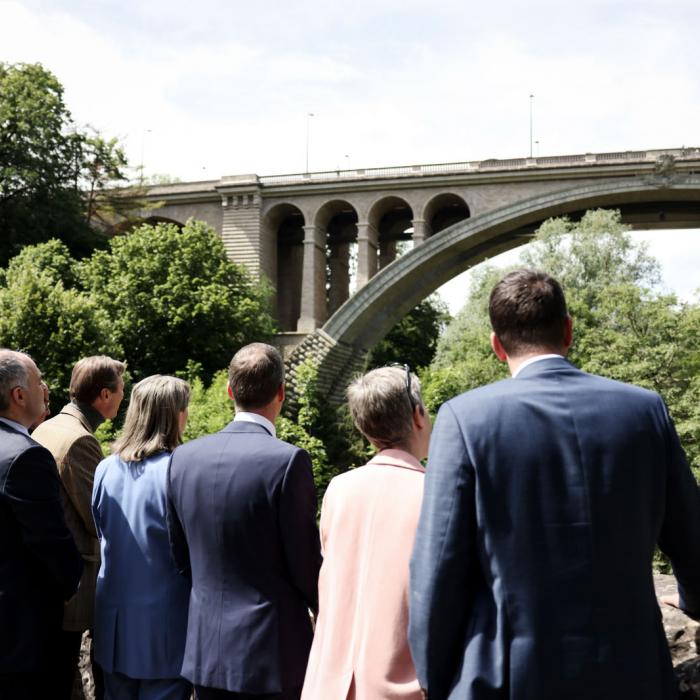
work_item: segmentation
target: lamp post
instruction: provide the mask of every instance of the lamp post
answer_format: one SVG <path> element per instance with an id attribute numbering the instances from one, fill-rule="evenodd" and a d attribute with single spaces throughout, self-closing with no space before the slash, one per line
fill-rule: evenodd
<path id="1" fill-rule="evenodd" d="M 533 102 L 534 94 L 529 94 L 529 125 L 530 145 L 530 149 L 529 154 L 531 159 L 533 156 Z"/>
<path id="2" fill-rule="evenodd" d="M 146 134 L 152 133 L 152 129 L 144 129 L 142 133 L 141 146 L 141 152 L 140 175 L 140 180 L 139 184 L 143 186 L 144 178 L 144 162 L 145 146 Z"/>
<path id="3" fill-rule="evenodd" d="M 311 118 L 315 117 L 314 113 L 307 113 L 306 126 L 306 164 L 305 171 L 308 175 L 309 171 L 309 157 L 310 135 L 310 124 Z"/>

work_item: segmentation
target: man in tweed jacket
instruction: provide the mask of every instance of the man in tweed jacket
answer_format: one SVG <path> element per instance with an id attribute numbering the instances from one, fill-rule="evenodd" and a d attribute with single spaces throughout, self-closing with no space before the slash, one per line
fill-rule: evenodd
<path id="1" fill-rule="evenodd" d="M 99 545 L 91 510 L 92 489 L 95 469 L 104 456 L 93 432 L 104 420 L 115 418 L 123 397 L 123 378 L 124 364 L 105 356 L 82 358 L 73 369 L 70 386 L 71 402 L 62 409 L 59 414 L 38 426 L 32 437 L 51 452 L 56 461 L 61 481 L 61 498 L 67 523 L 84 561 L 84 570 L 78 592 L 66 606 L 64 615 L 62 642 L 56 662 L 61 671 L 60 677 L 56 679 L 56 700 L 70 700 L 74 677 L 77 669 L 82 633 L 92 628 L 94 615 L 95 582 L 100 562 Z M 92 665 L 98 700 L 101 696 L 102 687 L 100 671 Z"/>

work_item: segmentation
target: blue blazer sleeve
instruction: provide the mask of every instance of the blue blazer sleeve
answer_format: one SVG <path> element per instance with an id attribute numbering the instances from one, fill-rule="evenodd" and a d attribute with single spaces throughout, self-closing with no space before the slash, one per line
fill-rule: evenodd
<path id="1" fill-rule="evenodd" d="M 26 547 L 43 566 L 53 581 L 64 600 L 71 598 L 77 589 L 83 569 L 83 561 L 65 521 L 59 493 L 59 478 L 55 462 L 49 451 L 36 444 L 19 454 L 10 468 L 4 486 L 4 491 L 20 529 L 22 539 Z"/>
<path id="2" fill-rule="evenodd" d="M 474 472 L 460 428 L 449 404 L 445 404 L 439 412 L 431 440 L 429 461 L 426 471 L 424 496 L 410 568 L 409 642 L 421 687 L 427 689 L 429 697 L 446 697 L 450 688 L 442 686 L 453 678 L 458 658 L 457 652 L 462 652 L 468 612 L 477 564 L 475 548 L 475 485 Z"/>
<path id="3" fill-rule="evenodd" d="M 662 411 L 667 433 L 669 461 L 666 485 L 666 507 L 659 542 L 660 549 L 670 558 L 677 581 L 681 608 L 691 617 L 700 618 L 700 491 L 690 468 L 671 419 L 663 402 L 659 400 L 662 405 Z"/>
<path id="4" fill-rule="evenodd" d="M 303 450 L 296 450 L 293 455 L 285 472 L 280 495 L 279 520 L 280 531 L 285 561 L 292 582 L 310 609 L 316 612 L 318 608 L 318 576 L 321 564 L 320 539 L 316 521 L 317 502 L 311 460 L 307 452 Z"/>

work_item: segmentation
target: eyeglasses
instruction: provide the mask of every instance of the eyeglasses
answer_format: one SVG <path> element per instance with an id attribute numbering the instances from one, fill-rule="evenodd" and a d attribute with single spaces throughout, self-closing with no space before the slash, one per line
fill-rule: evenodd
<path id="1" fill-rule="evenodd" d="M 416 409 L 417 403 L 412 393 L 412 378 L 409 364 L 393 363 L 389 366 L 403 369 L 405 372 L 405 386 L 407 394 L 411 407 L 412 411 Z"/>

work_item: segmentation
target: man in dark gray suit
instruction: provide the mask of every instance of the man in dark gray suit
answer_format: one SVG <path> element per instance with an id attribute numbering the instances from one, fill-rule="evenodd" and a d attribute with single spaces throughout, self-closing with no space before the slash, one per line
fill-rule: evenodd
<path id="1" fill-rule="evenodd" d="M 507 362 L 514 377 L 464 394 L 442 405 L 433 431 L 422 511 L 411 565 L 410 640 L 420 682 L 431 700 L 495 700 L 502 699 L 533 700 L 663 700 L 676 697 L 675 681 L 652 580 L 652 560 L 656 544 L 670 556 L 679 585 L 681 607 L 692 615 L 700 614 L 700 495 L 663 400 L 653 392 L 581 372 L 564 359 L 572 339 L 572 324 L 559 283 L 545 274 L 521 269 L 506 276 L 492 291 L 489 310 L 493 329 L 492 346 L 499 359 Z"/>
<path id="2" fill-rule="evenodd" d="M 169 469 L 168 525 L 173 555 L 180 572 L 192 578 L 186 646 L 181 674 L 196 686 L 198 699 L 264 699 L 293 700 L 299 698 L 312 638 L 309 610 L 317 608 L 317 580 L 321 561 L 319 536 L 316 524 L 316 498 L 309 453 L 276 439 L 274 422 L 284 401 L 284 365 L 277 349 L 259 342 L 238 350 L 229 367 L 229 394 L 236 406 L 236 418 L 220 432 L 191 442 L 174 450 Z"/>
<path id="3" fill-rule="evenodd" d="M 52 454 L 29 436 L 28 430 L 45 416 L 46 386 L 33 360 L 23 353 L 0 349 L 0 700 L 42 700 L 53 697 L 64 603 L 77 589 L 82 570 L 82 559 L 65 522 L 59 494 L 60 481 Z"/>

